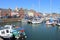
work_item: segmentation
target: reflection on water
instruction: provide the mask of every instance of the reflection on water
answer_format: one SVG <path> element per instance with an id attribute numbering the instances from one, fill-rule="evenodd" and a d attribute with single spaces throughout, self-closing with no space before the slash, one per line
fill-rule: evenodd
<path id="1" fill-rule="evenodd" d="M 46 25 L 46 29 L 51 29 L 56 27 L 51 25 Z"/>
<path id="2" fill-rule="evenodd" d="M 57 32 L 60 32 L 60 26 L 57 26 L 56 28 Z"/>
<path id="3" fill-rule="evenodd" d="M 58 26 L 46 25 L 45 23 L 39 24 L 30 24 L 17 22 L 12 22 L 10 23 L 5 23 L 2 25 L 8 24 L 12 24 L 17 25 L 21 27 L 24 27 L 26 33 L 28 37 L 27 40 L 60 40 L 60 26 Z"/>

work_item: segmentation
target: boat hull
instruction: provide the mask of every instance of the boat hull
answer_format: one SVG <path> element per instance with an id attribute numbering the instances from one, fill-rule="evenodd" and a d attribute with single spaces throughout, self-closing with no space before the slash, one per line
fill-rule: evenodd
<path id="1" fill-rule="evenodd" d="M 58 26 L 60 26 L 60 23 L 57 23 Z"/>

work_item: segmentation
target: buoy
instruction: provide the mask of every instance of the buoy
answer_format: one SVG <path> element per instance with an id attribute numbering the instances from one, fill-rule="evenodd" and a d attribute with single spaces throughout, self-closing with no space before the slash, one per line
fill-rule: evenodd
<path id="1" fill-rule="evenodd" d="M 24 30 L 19 30 L 22 32 L 24 32 Z"/>

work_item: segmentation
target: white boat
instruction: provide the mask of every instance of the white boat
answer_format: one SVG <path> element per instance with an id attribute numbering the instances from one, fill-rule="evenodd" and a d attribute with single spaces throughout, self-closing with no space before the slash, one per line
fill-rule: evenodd
<path id="1" fill-rule="evenodd" d="M 60 27 L 60 18 L 58 18 L 57 21 L 57 25 L 59 25 Z"/>
<path id="2" fill-rule="evenodd" d="M 34 19 L 33 17 L 33 19 L 28 21 L 28 23 L 32 23 L 33 24 L 38 23 L 42 23 L 44 19 L 42 18 L 38 18 Z"/>
<path id="3" fill-rule="evenodd" d="M 60 23 L 58 23 L 56 24 L 60 26 Z"/>
<path id="4" fill-rule="evenodd" d="M 22 36 L 20 34 L 21 32 L 16 30 L 16 28 L 13 28 L 13 25 L 5 25 L 5 26 L 0 28 L 0 38 L 10 38 L 14 36 L 12 35 L 14 35 L 16 39 L 20 39 L 18 38 Z M 27 38 L 25 32 L 23 32 L 22 35 L 26 37 L 24 38 Z"/>
<path id="5" fill-rule="evenodd" d="M 0 37 L 6 38 L 10 38 L 12 36 L 11 29 L 12 31 L 11 27 L 13 26 L 9 25 L 4 26 L 6 27 L 1 27 L 0 30 Z"/>
<path id="6" fill-rule="evenodd" d="M 52 19 L 50 19 L 46 21 L 46 24 L 49 25 L 56 25 L 57 21 L 56 23 L 56 20 Z"/>
<path id="7" fill-rule="evenodd" d="M 53 22 L 46 21 L 46 24 L 50 25 L 55 23 Z"/>
<path id="8" fill-rule="evenodd" d="M 14 30 L 13 25 L 5 25 L 5 26 L 0 28 L 0 36 L 1 38 L 10 38 L 13 37 L 13 33 L 15 33 L 16 34 L 17 33 L 18 35 L 20 34 L 18 34 L 19 32 L 17 32 L 16 30 Z M 16 37 L 15 38 L 19 38 L 19 36 Z M 13 32 L 13 31 L 15 31 Z"/>
<path id="9" fill-rule="evenodd" d="M 56 21 L 55 23 L 54 18 L 50 17 L 50 19 L 48 20 L 46 20 L 46 24 L 49 25 L 56 25 Z"/>
<path id="10" fill-rule="evenodd" d="M 42 23 L 43 19 L 35 19 L 37 20 L 32 20 L 32 23 Z"/>

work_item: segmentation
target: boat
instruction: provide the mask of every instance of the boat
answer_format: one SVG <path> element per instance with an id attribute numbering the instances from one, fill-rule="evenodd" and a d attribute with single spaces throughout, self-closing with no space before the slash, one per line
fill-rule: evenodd
<path id="1" fill-rule="evenodd" d="M 26 39 L 27 38 L 26 34 L 24 30 L 24 28 L 16 26 L 18 27 L 14 29 L 18 31 L 20 35 L 19 36 L 20 39 Z"/>
<path id="2" fill-rule="evenodd" d="M 57 18 L 57 25 L 60 26 L 60 18 Z"/>
<path id="3" fill-rule="evenodd" d="M 5 25 L 5 26 L 0 28 L 0 36 L 4 38 L 8 38 L 12 36 L 11 29 L 12 31 L 11 27 L 13 26 L 9 25 Z"/>
<path id="4" fill-rule="evenodd" d="M 54 24 L 54 21 L 50 22 L 52 21 L 47 20 L 46 23 L 46 24 L 50 25 Z"/>
<path id="5" fill-rule="evenodd" d="M 46 20 L 46 24 L 49 25 L 56 25 L 56 23 L 54 19 L 55 18 L 50 17 L 50 19 Z"/>
<path id="6" fill-rule="evenodd" d="M 11 29 L 6 26 L 4 27 L 0 27 L 0 38 L 4 40 L 4 38 L 11 38 L 12 36 Z M 10 25 L 10 27 L 11 27 L 11 26 Z"/>
<path id="7" fill-rule="evenodd" d="M 33 24 L 37 23 L 38 24 L 43 22 L 44 18 L 33 18 L 32 20 L 28 20 L 28 23 L 32 23 Z"/>
<path id="8" fill-rule="evenodd" d="M 26 39 L 25 32 L 23 32 L 17 31 L 16 28 L 13 28 L 13 25 L 5 25 L 5 26 L 0 28 L 0 38 L 3 38 L 1 39 L 6 38 L 12 38 L 14 35 L 16 39 L 18 39 L 22 36 L 19 34 L 23 33 L 23 34 L 25 37 Z"/>

